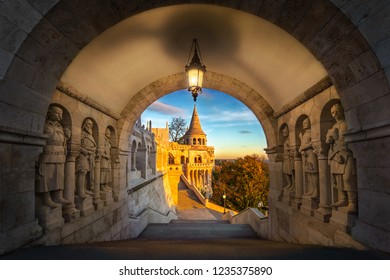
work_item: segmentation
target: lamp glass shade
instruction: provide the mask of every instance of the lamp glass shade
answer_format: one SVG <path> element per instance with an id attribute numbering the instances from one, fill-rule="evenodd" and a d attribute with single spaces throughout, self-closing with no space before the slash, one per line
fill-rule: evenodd
<path id="1" fill-rule="evenodd" d="M 203 80 L 204 71 L 201 69 L 193 67 L 194 68 L 188 69 L 187 74 L 188 72 L 189 90 L 191 90 L 192 92 L 193 89 L 202 88 L 202 84 Z"/>

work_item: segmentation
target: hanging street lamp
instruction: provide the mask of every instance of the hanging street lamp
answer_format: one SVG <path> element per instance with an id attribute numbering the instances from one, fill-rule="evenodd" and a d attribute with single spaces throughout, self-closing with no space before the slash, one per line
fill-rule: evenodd
<path id="1" fill-rule="evenodd" d="M 206 70 L 206 66 L 203 63 L 201 55 L 199 46 L 197 42 L 197 39 L 193 39 L 192 45 L 186 66 L 185 65 L 185 70 L 187 74 L 189 84 L 188 91 L 191 91 L 195 102 L 199 94 L 203 93 L 202 92 L 202 88 L 203 76 Z M 193 55 L 190 62 L 190 58 L 193 53 Z"/>

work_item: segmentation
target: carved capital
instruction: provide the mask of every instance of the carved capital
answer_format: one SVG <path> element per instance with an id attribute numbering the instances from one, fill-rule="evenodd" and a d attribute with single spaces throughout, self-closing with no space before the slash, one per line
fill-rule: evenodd
<path id="1" fill-rule="evenodd" d="M 79 155 L 80 151 L 80 144 L 70 143 L 68 141 L 67 150 L 67 161 L 75 161 L 76 157 Z"/>
<path id="2" fill-rule="evenodd" d="M 323 144 L 319 143 L 314 143 L 316 144 L 313 144 L 314 153 L 317 155 L 318 159 L 327 159 L 326 151 L 327 149 Z"/>
<path id="3" fill-rule="evenodd" d="M 293 151 L 293 154 L 294 160 L 301 160 L 302 156 L 302 155 L 299 151 L 298 149 L 297 149 Z"/>
<path id="4" fill-rule="evenodd" d="M 100 163 L 101 161 L 102 156 L 100 152 L 98 152 L 96 153 L 94 158 L 96 163 Z"/>
<path id="5" fill-rule="evenodd" d="M 79 152 L 73 151 L 67 153 L 67 157 L 66 161 L 69 162 L 75 162 L 77 157 L 79 154 Z"/>
<path id="6" fill-rule="evenodd" d="M 273 154 L 277 152 L 277 148 L 275 145 L 274 147 L 270 147 L 264 148 L 264 150 L 266 153 L 267 154 Z"/>

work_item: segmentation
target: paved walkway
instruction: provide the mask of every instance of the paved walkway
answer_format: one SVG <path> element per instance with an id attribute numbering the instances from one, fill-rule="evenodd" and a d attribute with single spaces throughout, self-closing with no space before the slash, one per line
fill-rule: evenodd
<path id="1" fill-rule="evenodd" d="M 181 180 L 179 184 L 178 199 L 178 204 L 176 208 L 179 219 L 188 220 L 221 220 L 222 214 L 216 211 L 207 208 L 203 205 L 201 203 L 193 191 L 187 188 Z"/>

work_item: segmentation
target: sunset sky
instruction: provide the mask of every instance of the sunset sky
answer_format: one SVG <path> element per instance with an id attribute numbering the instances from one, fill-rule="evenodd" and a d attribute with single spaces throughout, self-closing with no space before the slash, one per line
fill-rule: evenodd
<path id="1" fill-rule="evenodd" d="M 259 122 L 251 110 L 238 100 L 226 94 L 219 91 L 208 89 L 203 89 L 203 93 L 199 95 L 196 104 L 202 128 L 207 135 L 208 145 L 215 147 L 215 159 L 232 159 L 255 153 L 260 154 L 264 154 L 263 150 L 266 146 L 266 142 L 263 130 Z M 186 90 L 181 90 L 172 93 L 161 98 L 148 107 L 146 111 L 142 114 L 142 123 L 152 120 L 152 127 L 165 127 L 167 122 L 171 121 L 173 117 L 183 117 L 187 122 L 187 126 L 189 126 L 194 106 L 194 104 L 191 94 Z"/>

